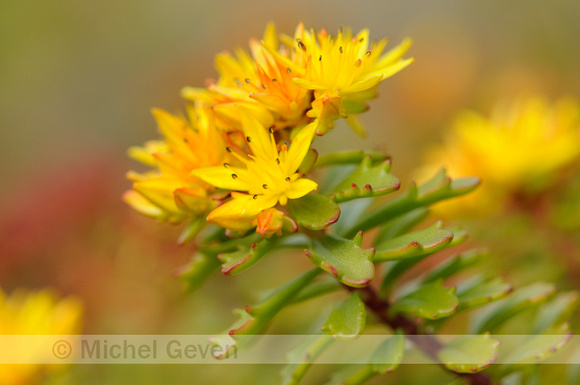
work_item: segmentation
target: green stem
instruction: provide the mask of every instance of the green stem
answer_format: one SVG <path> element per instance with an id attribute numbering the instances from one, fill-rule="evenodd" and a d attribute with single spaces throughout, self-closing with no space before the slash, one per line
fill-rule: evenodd
<path id="1" fill-rule="evenodd" d="M 365 157 L 370 155 L 373 163 L 375 162 L 387 160 L 389 157 L 381 153 L 376 153 L 361 151 L 351 151 L 349 152 L 344 152 L 327 154 L 319 156 L 315 164 L 315 167 L 321 167 L 337 165 L 360 164 Z"/>
<path id="2" fill-rule="evenodd" d="M 295 385 L 299 384 L 301 380 L 317 357 L 325 351 L 335 340 L 329 335 L 320 335 L 302 355 L 301 363 L 290 366 L 291 373 L 283 385 Z"/>

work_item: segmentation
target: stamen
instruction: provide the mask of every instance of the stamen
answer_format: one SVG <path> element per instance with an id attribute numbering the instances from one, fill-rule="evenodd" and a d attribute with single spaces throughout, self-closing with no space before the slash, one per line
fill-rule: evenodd
<path id="1" fill-rule="evenodd" d="M 362 61 L 363 60 L 359 59 L 355 62 L 355 67 L 360 67 L 362 63 Z"/>
<path id="2" fill-rule="evenodd" d="M 266 89 L 266 88 L 265 84 L 261 84 L 262 88 L 265 89 Z"/>
<path id="3" fill-rule="evenodd" d="M 280 164 L 280 162 L 279 158 L 276 158 L 275 160 L 278 165 Z"/>
<path id="4" fill-rule="evenodd" d="M 258 195 L 256 193 L 254 196 L 253 194 L 253 199 L 257 199 Z"/>
<path id="5" fill-rule="evenodd" d="M 233 174 L 231 175 L 233 179 L 237 179 L 238 178 L 237 174 Z"/>
<path id="6" fill-rule="evenodd" d="M 290 182 L 291 181 L 290 177 L 286 177 L 285 180 L 286 182 Z"/>
<path id="7" fill-rule="evenodd" d="M 368 50 L 365 54 L 366 56 L 370 56 L 372 52 L 372 50 Z"/>
<path id="8" fill-rule="evenodd" d="M 322 59 L 322 55 L 319 56 L 319 61 L 323 60 Z"/>
<path id="9" fill-rule="evenodd" d="M 298 40 L 298 47 L 304 51 L 306 51 L 306 47 L 302 41 L 300 40 Z"/>
<path id="10" fill-rule="evenodd" d="M 271 82 L 277 82 L 277 79 L 275 78 L 270 79 L 273 81 Z"/>
<path id="11" fill-rule="evenodd" d="M 226 169 L 227 168 L 231 165 L 228 163 L 223 163 L 223 165 Z"/>
<path id="12" fill-rule="evenodd" d="M 226 151 L 231 153 L 232 151 L 232 149 L 228 146 L 227 148 L 226 146 Z"/>
<path id="13" fill-rule="evenodd" d="M 269 129 L 269 133 L 272 133 L 270 134 L 274 133 L 274 126 L 270 126 Z"/>
<path id="14" fill-rule="evenodd" d="M 342 55 L 343 51 L 343 47 L 341 45 L 339 48 L 339 51 Z"/>
<path id="15" fill-rule="evenodd" d="M 292 72 L 290 68 L 288 67 L 286 70 L 287 73 L 291 73 Z"/>
<path id="16" fill-rule="evenodd" d="M 246 77 L 245 82 L 249 84 L 251 81 L 248 77 L 247 79 Z"/>
<path id="17" fill-rule="evenodd" d="M 263 189 L 267 189 L 268 188 L 267 184 L 264 184 L 262 185 Z"/>
<path id="18" fill-rule="evenodd" d="M 246 138 L 248 143 L 252 142 L 251 141 L 251 139 L 248 135 Z"/>

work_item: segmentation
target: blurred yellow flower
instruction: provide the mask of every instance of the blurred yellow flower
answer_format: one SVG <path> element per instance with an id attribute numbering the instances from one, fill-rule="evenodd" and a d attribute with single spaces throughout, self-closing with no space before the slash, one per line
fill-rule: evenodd
<path id="1" fill-rule="evenodd" d="M 23 291 L 17 291 L 7 297 L 0 289 L 0 335 L 47 335 L 75 335 L 80 333 L 82 306 L 78 300 L 70 298 L 58 300 L 52 292 L 46 290 L 27 293 Z M 52 346 L 54 341 L 48 338 L 44 342 L 41 336 L 25 344 L 17 344 L 17 346 L 1 346 L 0 351 L 0 360 L 5 362 L 12 360 L 16 362 L 31 362 L 31 364 L 10 364 L 0 365 L 0 385 L 18 385 L 37 384 L 43 375 L 50 375 L 51 371 L 62 370 L 63 365 L 42 365 L 33 363 L 50 361 L 55 358 L 52 354 Z"/>
<path id="2" fill-rule="evenodd" d="M 446 166 L 451 176 L 460 176 L 471 175 L 481 177 L 482 185 L 480 191 L 460 199 L 457 204 L 453 203 L 446 204 L 446 208 L 453 206 L 478 211 L 487 212 L 495 208 L 500 209 L 505 203 L 522 196 L 529 196 L 546 189 L 557 179 L 566 166 L 580 159 L 580 104 L 570 99 L 562 99 L 552 104 L 539 97 L 516 101 L 510 105 L 498 105 L 489 119 L 472 111 L 462 112 L 445 136 L 444 144 L 429 151 L 426 158 L 427 169 L 432 172 L 435 167 Z"/>
<path id="3" fill-rule="evenodd" d="M 195 219 L 203 217 L 218 205 L 211 195 L 215 189 L 197 177 L 191 175 L 191 171 L 199 168 L 220 165 L 230 158 L 225 149 L 228 138 L 220 134 L 214 126 L 212 113 L 205 108 L 190 106 L 188 119 L 175 116 L 157 108 L 153 112 L 164 140 L 148 142 L 144 147 L 133 147 L 129 149 L 129 156 L 155 169 L 145 173 L 130 172 L 127 177 L 133 181 L 133 189 L 124 193 L 124 200 L 140 213 L 159 220 L 177 223 L 186 219 Z"/>
<path id="4" fill-rule="evenodd" d="M 324 29 L 318 33 L 307 31 L 302 23 L 297 27 L 294 37 L 283 35 L 278 39 L 274 24 L 269 24 L 261 42 L 250 40 L 251 56 L 239 48 L 235 57 L 228 53 L 217 55 L 216 66 L 220 75 L 219 81 L 205 89 L 187 87 L 181 92 L 185 98 L 195 101 L 200 100 L 211 106 L 226 129 L 240 129 L 239 107 L 247 109 L 266 126 L 277 130 L 317 121 L 317 135 L 322 135 L 334 126 L 334 121 L 342 117 L 361 135 L 365 132 L 356 115 L 369 109 L 365 101 L 374 98 L 380 81 L 396 73 L 411 63 L 413 59 L 401 59 L 412 43 L 409 38 L 390 51 L 383 54 L 388 39 L 370 43 L 368 29 L 355 35 L 348 29 L 340 30 L 336 37 L 332 37 Z"/>
<path id="5" fill-rule="evenodd" d="M 297 171 L 305 156 L 310 146 L 316 127 L 314 123 L 303 128 L 294 138 L 289 148 L 286 144 L 277 146 L 272 129 L 269 134 L 257 119 L 246 115 L 243 119 L 243 129 L 251 154 L 246 158 L 232 152 L 245 167 L 236 167 L 226 163 L 221 166 L 194 170 L 192 174 L 215 187 L 232 191 L 232 200 L 218 207 L 208 215 L 207 221 L 234 231 L 245 231 L 257 224 L 255 220 L 262 211 L 273 207 L 279 203 L 284 207 L 289 199 L 297 199 L 317 189 L 317 184 L 311 180 L 303 178 Z"/>

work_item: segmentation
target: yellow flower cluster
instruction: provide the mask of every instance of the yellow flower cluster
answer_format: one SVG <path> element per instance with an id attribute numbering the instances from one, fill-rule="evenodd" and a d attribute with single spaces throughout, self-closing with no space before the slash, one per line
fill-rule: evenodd
<path id="1" fill-rule="evenodd" d="M 278 36 L 274 24 L 269 24 L 261 41 L 250 40 L 250 55 L 241 49 L 217 55 L 216 64 L 220 79 L 206 88 L 185 87 L 181 95 L 190 102 L 187 117 L 178 117 L 159 110 L 153 111 L 164 140 L 149 142 L 143 147 L 130 148 L 130 156 L 151 167 L 151 171 L 144 173 L 129 172 L 128 178 L 134 182 L 133 188 L 124 195 L 125 200 L 139 212 L 162 221 L 177 222 L 189 220 L 192 228 L 199 228 L 205 220 L 227 229 L 243 232 L 257 225 L 257 232 L 266 237 L 283 229 L 296 229 L 295 222 L 275 206 L 286 206 L 288 199 L 297 199 L 317 189 L 317 184 L 297 171 L 316 135 L 325 135 L 337 119 L 344 118 L 359 133 L 365 132 L 356 115 L 368 109 L 366 101 L 375 97 L 379 82 L 411 64 L 412 59 L 401 59 L 411 44 L 408 39 L 389 52 L 383 52 L 388 40 L 370 41 L 368 29 L 355 34 L 349 29 L 340 30 L 335 37 L 325 31 L 306 30 L 302 24 L 298 26 L 293 37 L 285 35 Z"/>
<path id="2" fill-rule="evenodd" d="M 437 165 L 444 166 L 451 175 L 476 175 L 482 178 L 482 188 L 470 195 L 446 205 L 446 211 L 453 206 L 462 210 L 488 212 L 495 209 L 500 209 L 505 203 L 522 196 L 528 196 L 544 190 L 557 179 L 559 172 L 580 159 L 580 104 L 570 99 L 562 99 L 552 104 L 539 97 L 517 100 L 509 105 L 502 104 L 497 106 L 489 118 L 474 112 L 466 111 L 459 115 L 441 146 L 434 148 L 427 154 L 426 163 L 429 169 Z"/>
<path id="3" fill-rule="evenodd" d="M 0 289 L 0 335 L 8 336 L 15 335 L 19 336 L 34 335 L 44 336 L 57 335 L 77 335 L 80 331 L 82 305 L 75 299 L 68 299 L 58 300 L 50 291 L 29 292 L 18 291 L 7 297 Z M 53 366 L 41 365 L 36 363 L 54 359 L 52 347 L 53 339 L 48 338 L 44 344 L 41 336 L 26 343 L 19 343 L 14 346 L 2 346 L 0 350 L 0 361 L 7 362 L 30 362 L 30 364 L 8 364 L 0 365 L 0 385 L 22 385 L 38 383 L 41 375 L 51 370 L 57 370 L 61 365 Z"/>

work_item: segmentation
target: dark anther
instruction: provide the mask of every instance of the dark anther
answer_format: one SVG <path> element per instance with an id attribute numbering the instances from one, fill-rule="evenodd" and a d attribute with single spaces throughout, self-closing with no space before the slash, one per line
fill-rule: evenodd
<path id="1" fill-rule="evenodd" d="M 251 139 L 248 135 L 246 138 L 248 143 L 252 142 L 251 141 Z"/>
<path id="2" fill-rule="evenodd" d="M 253 194 L 253 199 L 257 199 L 258 195 L 256 193 L 254 196 Z"/>
<path id="3" fill-rule="evenodd" d="M 341 45 L 339 48 L 339 52 L 342 53 L 343 53 L 343 48 Z"/>
<path id="4" fill-rule="evenodd" d="M 232 151 L 230 147 L 226 147 L 227 152 L 232 152 Z"/>
<path id="5" fill-rule="evenodd" d="M 274 128 L 275 127 L 271 126 L 269 128 L 269 133 L 272 133 L 270 134 L 274 133 Z"/>
<path id="6" fill-rule="evenodd" d="M 238 178 L 237 174 L 233 174 L 231 175 L 233 179 L 237 179 Z"/>
<path id="7" fill-rule="evenodd" d="M 248 78 L 246 78 L 245 81 L 246 83 L 250 83 L 252 81 Z"/>
<path id="8" fill-rule="evenodd" d="M 291 181 L 290 177 L 286 177 L 285 180 L 285 181 L 290 182 Z"/>
<path id="9" fill-rule="evenodd" d="M 323 60 L 322 59 L 322 55 L 319 56 L 319 61 Z"/>
<path id="10" fill-rule="evenodd" d="M 280 164 L 280 162 L 279 158 L 276 158 L 275 160 L 278 165 Z"/>
<path id="11" fill-rule="evenodd" d="M 262 88 L 265 89 L 266 89 L 266 88 L 265 84 L 261 84 Z"/>
<path id="12" fill-rule="evenodd" d="M 263 189 L 267 189 L 268 188 L 267 184 L 264 184 L 262 185 Z"/>
<path id="13" fill-rule="evenodd" d="M 291 69 L 288 67 L 286 70 L 287 73 L 291 73 Z"/>
<path id="14" fill-rule="evenodd" d="M 275 78 L 270 79 L 273 81 L 271 82 L 277 82 L 277 79 Z"/>
<path id="15" fill-rule="evenodd" d="M 226 169 L 227 168 L 231 165 L 228 163 L 223 163 L 223 165 Z"/>

